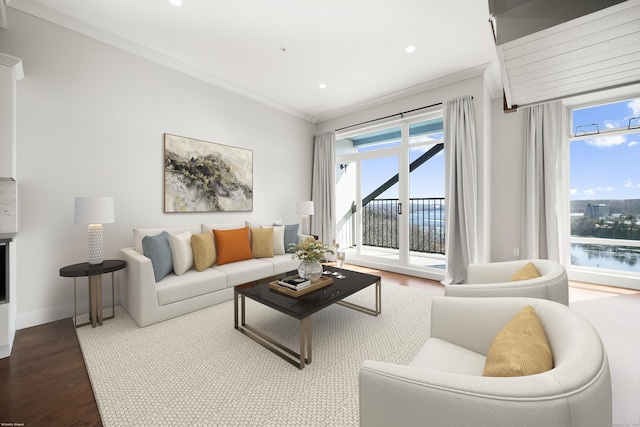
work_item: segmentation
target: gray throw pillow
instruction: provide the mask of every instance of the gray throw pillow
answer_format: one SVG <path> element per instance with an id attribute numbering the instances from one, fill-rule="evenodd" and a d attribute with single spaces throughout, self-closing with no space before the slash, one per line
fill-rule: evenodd
<path id="1" fill-rule="evenodd" d="M 172 254 L 169 243 L 169 232 L 164 231 L 157 236 L 145 236 L 142 240 L 142 244 L 144 256 L 148 257 L 152 263 L 154 273 L 155 281 L 158 282 L 167 275 L 173 271 L 173 265 Z"/>
<path id="2" fill-rule="evenodd" d="M 299 224 L 293 224 L 291 225 L 285 225 L 284 238 L 284 247 L 286 252 L 291 253 L 296 252 L 290 248 L 289 244 L 293 243 L 294 244 L 298 245 L 298 234 Z M 275 226 L 281 226 L 281 224 L 272 224 Z"/>

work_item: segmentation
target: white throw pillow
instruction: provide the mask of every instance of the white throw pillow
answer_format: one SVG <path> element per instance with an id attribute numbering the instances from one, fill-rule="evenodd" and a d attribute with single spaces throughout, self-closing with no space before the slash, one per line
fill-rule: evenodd
<path id="1" fill-rule="evenodd" d="M 191 243 L 191 232 L 187 231 L 179 234 L 169 234 L 169 243 L 172 253 L 173 265 L 174 273 L 179 276 L 194 267 L 193 253 Z"/>
<path id="2" fill-rule="evenodd" d="M 284 240 L 284 236 L 285 226 L 274 226 L 272 227 L 262 226 L 262 229 L 273 228 L 273 251 L 274 255 L 285 255 Z"/>

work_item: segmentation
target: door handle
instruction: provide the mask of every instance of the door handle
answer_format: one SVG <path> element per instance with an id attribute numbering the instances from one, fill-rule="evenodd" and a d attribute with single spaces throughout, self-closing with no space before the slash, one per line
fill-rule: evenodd
<path id="1" fill-rule="evenodd" d="M 398 214 L 402 214 L 402 203 L 398 203 Z"/>

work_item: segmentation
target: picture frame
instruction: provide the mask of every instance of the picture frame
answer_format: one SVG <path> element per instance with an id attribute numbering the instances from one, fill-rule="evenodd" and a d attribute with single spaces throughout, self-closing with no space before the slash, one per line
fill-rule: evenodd
<path id="1" fill-rule="evenodd" d="M 164 133 L 164 213 L 185 212 L 233 212 L 253 210 L 253 150 L 215 143 L 192 138 Z"/>

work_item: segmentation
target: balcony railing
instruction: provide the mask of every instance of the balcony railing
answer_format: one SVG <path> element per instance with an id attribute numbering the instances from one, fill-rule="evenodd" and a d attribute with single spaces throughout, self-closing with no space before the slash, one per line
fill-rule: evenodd
<path id="1" fill-rule="evenodd" d="M 411 198 L 408 212 L 404 209 L 403 214 L 409 214 L 409 251 L 433 254 L 445 254 L 445 211 L 444 198 Z M 399 228 L 398 199 L 374 199 L 363 205 L 362 216 L 362 242 L 364 246 L 394 249 L 399 249 Z M 355 222 L 351 216 L 338 231 L 338 236 L 343 246 L 354 246 L 356 233 Z"/>

